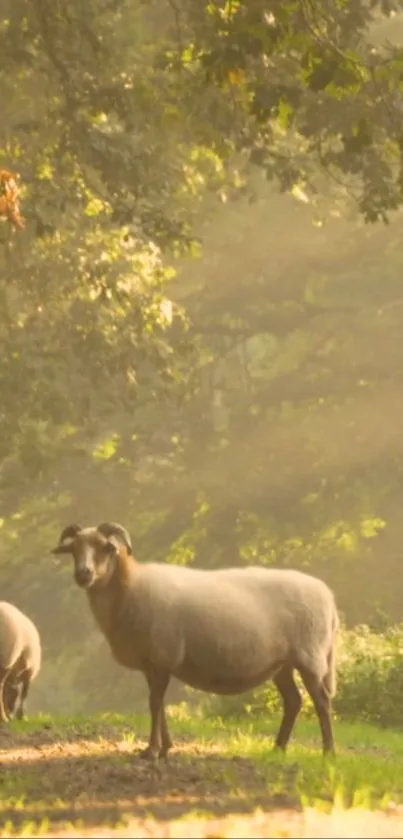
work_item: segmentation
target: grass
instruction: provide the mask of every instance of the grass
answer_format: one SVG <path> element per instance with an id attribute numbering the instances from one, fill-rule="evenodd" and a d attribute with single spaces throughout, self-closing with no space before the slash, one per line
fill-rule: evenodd
<path id="1" fill-rule="evenodd" d="M 148 728 L 148 715 L 124 717 L 111 714 L 88 718 L 54 718 L 43 716 L 12 724 L 0 731 L 0 836 L 56 835 L 56 829 L 65 831 L 59 835 L 75 835 L 72 829 L 92 831 L 99 837 L 102 829 L 134 819 L 136 827 L 117 835 L 161 835 L 159 824 L 189 825 L 192 820 L 200 826 L 204 821 L 219 820 L 218 835 L 234 836 L 247 829 L 248 835 L 277 836 L 267 828 L 236 827 L 223 828 L 229 819 L 256 819 L 255 812 L 296 814 L 302 810 L 324 814 L 345 809 L 380 810 L 400 818 L 400 806 L 403 802 L 403 739 L 398 731 L 380 729 L 368 724 L 335 722 L 335 731 L 338 753 L 336 760 L 324 759 L 321 754 L 318 726 L 315 720 L 300 720 L 286 756 L 272 752 L 272 743 L 279 719 L 237 722 L 202 718 L 181 705 L 171 708 L 171 729 L 176 745 L 169 763 L 158 778 L 151 776 L 149 767 L 135 756 L 136 749 L 144 744 Z M 373 827 L 356 835 L 403 835 L 401 825 L 399 834 L 373 833 Z M 294 826 L 289 835 L 301 835 Z M 182 835 L 176 826 L 176 832 L 163 835 Z"/>

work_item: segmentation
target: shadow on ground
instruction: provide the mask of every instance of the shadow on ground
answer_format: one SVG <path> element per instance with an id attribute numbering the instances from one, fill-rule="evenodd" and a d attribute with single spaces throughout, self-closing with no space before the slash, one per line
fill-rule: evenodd
<path id="1" fill-rule="evenodd" d="M 261 806 L 265 810 L 281 807 L 299 811 L 299 802 L 292 790 L 297 768 L 290 764 L 273 766 L 273 789 L 268 785 L 266 776 L 249 759 L 226 756 L 211 744 L 201 745 L 181 737 L 167 764 L 161 763 L 161 776 L 153 775 L 148 764 L 139 758 L 138 750 L 146 744 L 137 740 L 134 744 L 123 732 L 104 725 L 91 729 L 74 729 L 59 734 L 56 726 L 49 725 L 38 732 L 13 731 L 6 729 L 0 730 L 0 818 L 3 826 L 8 822 L 18 831 L 27 820 L 38 824 L 48 819 L 52 829 L 67 823 L 81 823 L 84 828 L 94 826 L 100 828 L 117 823 L 126 817 L 147 818 L 152 817 L 163 821 L 177 819 L 192 812 L 221 816 L 231 813 L 246 814 Z M 282 788 L 282 793 L 275 793 L 276 786 Z M 283 793 L 289 786 L 290 795 Z"/>

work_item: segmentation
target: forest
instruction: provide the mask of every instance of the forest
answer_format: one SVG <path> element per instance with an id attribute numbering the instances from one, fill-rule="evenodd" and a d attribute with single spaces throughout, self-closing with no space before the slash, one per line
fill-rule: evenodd
<path id="1" fill-rule="evenodd" d="M 0 576 L 2 599 L 13 602 L 34 620 L 42 636 L 44 661 L 28 704 L 31 713 L 68 715 L 142 712 L 147 698 L 143 680 L 115 663 L 74 581 L 71 561 L 50 555 L 62 528 L 72 520 L 84 525 L 108 520 L 121 522 L 130 532 L 136 559 L 208 568 L 257 564 L 298 568 L 319 576 L 333 588 L 342 618 L 345 655 L 336 712 L 351 722 L 364 707 L 363 723 L 400 726 L 403 640 L 400 577 L 403 530 L 403 440 L 399 418 L 403 405 L 403 241 L 401 236 L 403 199 L 403 3 L 386 0 L 157 0 L 2 0 L 0 22 L 0 167 L 18 174 L 23 227 L 15 226 L 5 214 L 0 225 Z M 233 703 L 204 697 L 221 719 L 272 707 L 273 695 L 266 689 Z M 200 699 L 175 683 L 171 700 L 197 706 Z"/>

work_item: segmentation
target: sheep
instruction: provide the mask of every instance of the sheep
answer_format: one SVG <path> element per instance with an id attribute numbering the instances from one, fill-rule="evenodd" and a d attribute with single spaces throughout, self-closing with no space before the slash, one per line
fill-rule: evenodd
<path id="1" fill-rule="evenodd" d="M 154 761 L 159 757 L 166 758 L 172 745 L 165 715 L 164 697 L 171 677 L 175 677 L 191 687 L 215 694 L 232 695 L 248 691 L 271 679 L 279 691 L 283 705 L 283 716 L 275 742 L 276 748 L 285 750 L 303 701 L 294 678 L 294 670 L 298 671 L 313 702 L 321 729 L 323 753 L 335 754 L 331 712 L 331 699 L 336 689 L 336 667 L 335 646 L 339 620 L 333 593 L 323 581 L 296 570 L 253 567 L 204 570 L 160 563 L 138 563 L 133 556 L 130 536 L 125 528 L 115 523 L 103 523 L 97 526 L 85 527 L 75 524 L 65 527 L 52 553 L 56 555 L 72 554 L 75 583 L 85 590 L 93 616 L 107 640 L 114 658 L 125 667 L 143 672 L 148 684 L 151 727 L 148 746 L 140 755 Z"/>
<path id="2" fill-rule="evenodd" d="M 32 621 L 14 605 L 5 601 L 0 601 L 0 722 L 6 722 L 15 715 L 19 719 L 24 719 L 24 704 L 28 694 L 31 682 L 37 675 L 40 669 L 42 656 L 40 636 L 36 627 Z"/>

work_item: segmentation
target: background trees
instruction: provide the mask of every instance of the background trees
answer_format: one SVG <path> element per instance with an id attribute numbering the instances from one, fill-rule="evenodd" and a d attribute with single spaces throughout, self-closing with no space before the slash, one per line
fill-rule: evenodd
<path id="1" fill-rule="evenodd" d="M 402 366 L 401 223 L 401 17 L 366 3 L 267 3 L 136 2 L 71 2 L 67 7 L 46 0 L 5 0 L 0 33 L 2 116 L 0 123 L 0 164 L 21 172 L 26 230 L 15 234 L 6 222 L 0 228 L 0 346 L 0 469 L 1 579 L 3 593 L 35 617 L 45 640 L 46 662 L 37 705 L 53 708 L 63 688 L 65 706 L 94 705 L 94 684 L 99 705 L 132 703 L 132 678 L 111 663 L 71 578 L 71 568 L 52 564 L 48 551 L 66 522 L 119 519 L 131 529 L 138 558 L 213 565 L 254 562 L 285 563 L 314 569 L 334 585 L 347 620 L 376 622 L 382 609 L 394 620 L 400 615 L 400 591 L 395 582 L 400 570 L 402 450 L 400 427 Z M 365 223 L 388 217 L 389 226 Z"/>

